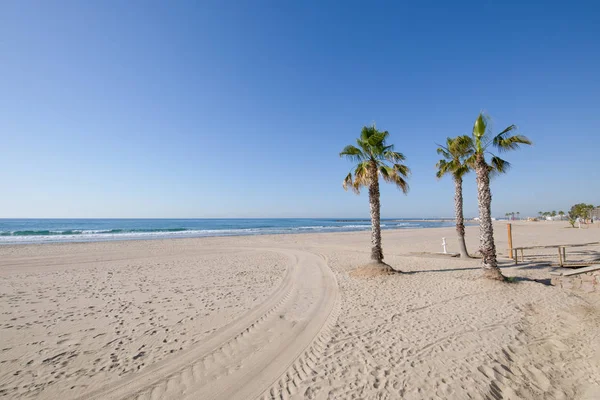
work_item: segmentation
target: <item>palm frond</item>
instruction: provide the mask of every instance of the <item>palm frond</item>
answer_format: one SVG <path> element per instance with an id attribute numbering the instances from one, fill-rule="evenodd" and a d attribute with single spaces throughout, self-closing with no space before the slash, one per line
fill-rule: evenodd
<path id="1" fill-rule="evenodd" d="M 408 194 L 410 187 L 409 189 L 409 185 L 407 182 L 402 176 L 398 175 L 396 175 L 395 184 L 404 194 Z"/>
<path id="2" fill-rule="evenodd" d="M 497 156 L 493 155 L 492 154 L 490 165 L 490 172 L 491 176 L 495 176 L 501 174 L 507 173 L 510 168 L 511 168 L 511 164 L 507 161 Z"/>
<path id="3" fill-rule="evenodd" d="M 522 135 L 516 135 L 505 137 L 500 134 L 494 137 L 493 144 L 500 152 L 504 152 L 512 150 L 517 150 L 521 144 L 527 145 L 531 145 L 532 143 L 528 138 Z"/>
<path id="4" fill-rule="evenodd" d="M 362 151 L 364 155 L 365 153 L 366 158 L 369 158 L 371 155 L 371 151 L 370 147 L 367 142 L 360 139 L 357 139 L 356 141 L 358 148 L 360 148 Z"/>
<path id="5" fill-rule="evenodd" d="M 495 136 L 493 138 L 491 142 L 494 146 L 498 147 L 500 142 L 504 139 L 508 139 L 511 135 L 510 133 L 515 131 L 517 129 L 516 125 L 512 124 L 506 128 L 501 132 Z"/>
<path id="6" fill-rule="evenodd" d="M 483 153 L 489 145 L 490 139 L 489 140 L 490 132 L 490 124 L 489 117 L 481 111 L 474 124 L 472 135 L 474 142 L 474 147 L 476 152 Z"/>
<path id="7" fill-rule="evenodd" d="M 406 160 L 406 158 L 403 154 L 399 152 L 389 151 L 385 151 L 383 154 L 384 159 L 392 163 L 398 163 L 402 162 Z"/>
<path id="8" fill-rule="evenodd" d="M 375 147 L 380 148 L 383 150 L 385 146 L 385 140 L 389 135 L 390 134 L 386 131 L 382 132 L 377 132 L 369 137 L 368 141 L 367 142 L 371 147 Z"/>
<path id="9" fill-rule="evenodd" d="M 506 128 L 501 132 L 497 135 L 496 136 L 496 137 L 500 137 L 504 136 L 508 133 L 513 131 L 517 129 L 517 126 L 513 124 Z"/>
<path id="10" fill-rule="evenodd" d="M 487 119 L 484 115 L 483 113 L 480 113 L 477 118 L 474 124 L 473 129 L 473 135 L 474 137 L 479 139 L 483 137 L 486 133 L 487 131 Z"/>
<path id="11" fill-rule="evenodd" d="M 453 176 L 457 178 L 461 178 L 465 176 L 464 175 L 468 174 L 471 170 L 470 166 L 466 165 L 468 164 L 464 164 L 462 165 L 453 171 Z"/>
<path id="12" fill-rule="evenodd" d="M 352 173 L 350 172 L 344 179 L 342 183 L 343 189 L 347 191 L 348 190 L 348 186 L 352 186 L 353 184 Z"/>
<path id="13" fill-rule="evenodd" d="M 468 156 L 474 152 L 474 145 L 472 137 L 466 135 L 462 135 L 454 138 L 448 148 L 450 148 L 452 153 L 458 155 L 462 157 Z"/>
<path id="14" fill-rule="evenodd" d="M 391 178 L 394 173 L 393 169 L 387 165 L 383 164 L 383 165 L 378 166 L 379 173 L 386 182 L 392 182 L 392 178 Z"/>
<path id="15" fill-rule="evenodd" d="M 453 138 L 448 137 L 446 140 L 446 146 L 438 145 L 437 153 L 443 156 L 445 158 L 437 162 L 436 166 L 437 170 L 436 177 L 439 179 L 445 175 L 450 173 L 456 177 L 461 177 L 468 172 L 472 165 L 466 163 L 466 161 L 474 152 L 473 140 L 469 136 L 463 135 Z"/>
<path id="16" fill-rule="evenodd" d="M 368 186 L 369 182 L 368 177 L 368 169 L 367 171 L 368 162 L 360 162 L 356 167 L 354 171 L 354 175 L 351 171 L 344 179 L 342 185 L 345 191 L 347 191 L 349 187 L 355 194 L 360 194 L 360 188 L 364 186 Z"/>
<path id="17" fill-rule="evenodd" d="M 358 162 L 365 160 L 366 158 L 365 154 L 358 148 L 352 145 L 348 145 L 339 153 L 340 157 L 345 157 L 353 161 Z"/>
<path id="18" fill-rule="evenodd" d="M 437 169 L 436 173 L 436 177 L 437 179 L 441 179 L 444 175 L 448 173 L 449 169 L 449 164 L 448 162 L 444 160 L 440 160 L 436 165 L 436 169 Z"/>
<path id="19" fill-rule="evenodd" d="M 361 131 L 361 133 L 360 140 L 364 141 L 368 141 L 370 137 L 377 133 L 377 130 L 374 124 L 373 126 L 364 126 Z"/>
<path id="20" fill-rule="evenodd" d="M 436 165 L 437 171 L 436 176 L 439 180 L 440 179 L 445 175 L 449 173 L 452 173 L 455 168 L 455 164 L 453 161 L 439 160 L 437 164 Z"/>
<path id="21" fill-rule="evenodd" d="M 394 183 L 397 186 L 405 193 L 408 191 L 408 185 L 404 179 L 410 174 L 410 169 L 402 163 L 406 158 L 402 153 L 394 151 L 394 146 L 386 144 L 386 140 L 389 136 L 389 132 L 385 131 L 378 131 L 374 126 L 363 126 L 360 137 L 356 141 L 356 146 L 347 146 L 341 151 L 340 155 L 358 163 L 355 167 L 353 172 L 347 175 L 343 182 L 344 189 L 351 188 L 355 193 L 359 193 L 361 187 L 368 186 L 372 183 L 373 173 L 376 173 L 375 178 L 380 174 L 384 180 Z M 391 165 L 386 164 L 388 161 Z"/>
<path id="22" fill-rule="evenodd" d="M 399 164 L 393 166 L 393 168 L 386 165 L 381 165 L 379 168 L 379 172 L 383 179 L 387 182 L 395 184 L 404 194 L 408 193 L 409 188 L 408 184 L 404 178 L 406 175 L 401 172 L 409 172 L 407 167 Z M 400 167 L 397 169 L 396 167 Z"/>
<path id="23" fill-rule="evenodd" d="M 369 186 L 370 182 L 369 165 L 369 161 L 365 161 L 358 164 L 355 169 L 354 173 L 354 177 L 353 190 L 358 194 L 361 187 L 365 186 Z"/>
<path id="24" fill-rule="evenodd" d="M 437 145 L 439 146 L 436 151 L 437 153 L 447 159 L 451 159 L 452 157 L 452 156 L 449 151 L 448 148 L 444 147 L 445 146 Z"/>
<path id="25" fill-rule="evenodd" d="M 394 171 L 403 177 L 407 177 L 409 176 L 411 172 L 409 167 L 403 164 L 397 164 L 399 163 L 393 165 L 393 167 Z"/>
<path id="26" fill-rule="evenodd" d="M 477 155 L 474 153 L 465 159 L 464 164 L 470 168 L 470 169 L 474 169 L 475 167 L 475 166 Z"/>

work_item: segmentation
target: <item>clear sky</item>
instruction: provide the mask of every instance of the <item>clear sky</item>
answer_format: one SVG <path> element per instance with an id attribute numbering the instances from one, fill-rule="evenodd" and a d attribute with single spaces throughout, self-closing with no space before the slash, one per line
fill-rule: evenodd
<path id="1" fill-rule="evenodd" d="M 394 2 L 334 1 L 4 1 L 0 2 L 0 217 L 368 217 L 368 196 L 344 192 L 340 184 L 352 165 L 337 154 L 358 136 L 363 125 L 373 123 L 391 133 L 391 142 L 406 155 L 413 172 L 408 197 L 389 185 L 382 189 L 382 217 L 453 216 L 453 186 L 451 179 L 435 180 L 436 146 L 448 136 L 469 133 L 480 109 L 493 116 L 496 131 L 514 122 L 536 145 L 507 155 L 514 169 L 492 182 L 494 216 L 517 210 L 523 216 L 562 209 L 579 202 L 600 204 L 600 5 L 591 2 L 539 1 Z M 471 217 L 477 214 L 474 174 L 465 183 L 465 213 Z"/>

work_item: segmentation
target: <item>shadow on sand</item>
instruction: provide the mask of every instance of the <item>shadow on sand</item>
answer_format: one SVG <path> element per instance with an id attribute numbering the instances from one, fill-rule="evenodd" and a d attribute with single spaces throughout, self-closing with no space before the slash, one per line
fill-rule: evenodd
<path id="1" fill-rule="evenodd" d="M 465 267 L 463 268 L 452 268 L 444 269 L 428 270 L 406 271 L 401 273 L 408 275 L 423 273 L 431 273 L 450 272 L 474 270 L 481 270 L 481 267 Z M 515 266 L 511 265 L 500 265 L 499 267 L 504 270 L 509 269 L 537 269 L 548 268 L 557 269 L 550 267 L 548 262 L 537 263 L 531 262 L 532 263 L 523 264 Z M 529 282 L 533 282 L 545 285 L 546 286 L 552 286 L 550 278 L 544 279 L 534 279 L 526 277 L 514 276 L 509 277 L 510 283 Z M 399 272 L 401 271 L 397 270 L 395 271 Z"/>

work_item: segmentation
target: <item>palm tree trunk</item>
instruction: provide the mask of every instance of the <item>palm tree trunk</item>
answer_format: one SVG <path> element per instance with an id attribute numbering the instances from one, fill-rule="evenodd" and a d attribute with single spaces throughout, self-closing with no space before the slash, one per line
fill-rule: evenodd
<path id="1" fill-rule="evenodd" d="M 485 277 L 492 279 L 505 280 L 497 264 L 496 251 L 493 234 L 493 226 L 491 216 L 491 201 L 492 199 L 489 182 L 489 167 L 481 154 L 476 160 L 476 169 L 478 193 L 478 201 L 480 224 L 480 252 L 482 256 L 482 265 Z"/>
<path id="2" fill-rule="evenodd" d="M 461 177 L 454 176 L 455 188 L 455 205 L 456 225 L 456 229 L 458 237 L 459 246 L 461 258 L 470 258 L 467 251 L 465 240 L 465 231 L 463 211 L 462 179 Z"/>
<path id="3" fill-rule="evenodd" d="M 370 178 L 369 193 L 370 211 L 372 226 L 371 239 L 372 243 L 371 258 L 374 262 L 383 263 L 383 256 L 381 240 L 380 213 L 380 195 L 378 178 L 377 167 L 376 163 L 372 163 L 370 167 Z"/>

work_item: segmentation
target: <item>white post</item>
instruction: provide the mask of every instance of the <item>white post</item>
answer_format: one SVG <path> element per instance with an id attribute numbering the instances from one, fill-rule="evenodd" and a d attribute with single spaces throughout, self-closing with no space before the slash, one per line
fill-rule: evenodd
<path id="1" fill-rule="evenodd" d="M 443 253 L 446 254 L 447 254 L 446 242 L 446 238 L 444 236 L 442 239 Z"/>

